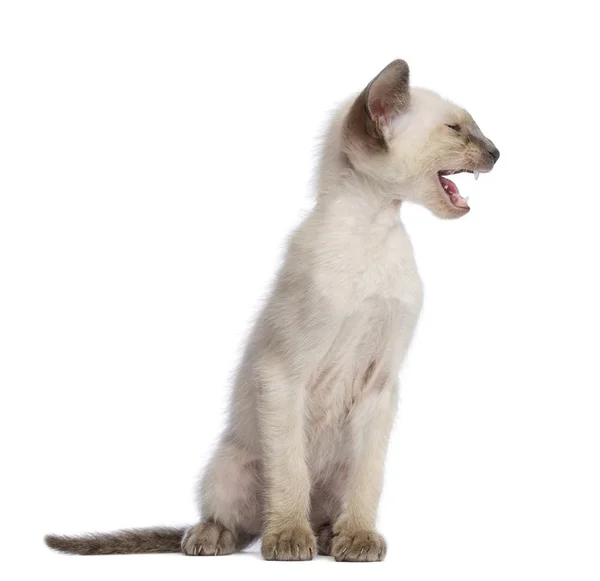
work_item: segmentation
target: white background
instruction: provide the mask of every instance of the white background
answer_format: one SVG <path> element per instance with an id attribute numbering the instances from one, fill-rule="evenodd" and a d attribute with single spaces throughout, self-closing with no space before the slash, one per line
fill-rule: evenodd
<path id="1" fill-rule="evenodd" d="M 597 24 L 589 2 L 369 2 L 32 2 L 17 0 L 0 4 L 0 360 L 2 460 L 0 530 L 2 576 L 7 579 L 203 579 L 241 574 L 267 579 L 374 575 L 383 580 L 598 580 L 600 576 L 600 513 L 599 234 Z M 373 565 L 338 564 L 324 557 L 310 563 L 265 563 L 257 552 L 214 559 L 195 559 L 174 555 L 79 558 L 54 554 L 41 543 L 46 532 L 70 533 L 159 524 L 186 524 L 196 520 L 193 485 L 219 434 L 231 376 L 246 333 L 277 267 L 288 233 L 311 206 L 310 186 L 319 137 L 330 109 L 397 57 L 409 61 L 413 84 L 433 88 L 467 108 L 503 153 L 495 171 L 477 181 L 457 178 L 463 192 L 471 195 L 472 213 L 457 222 L 442 222 L 420 207 L 401 210 L 414 244 L 426 293 L 424 311 L 403 375 L 401 403 L 388 459 L 379 526 L 390 544 L 387 561 Z"/>

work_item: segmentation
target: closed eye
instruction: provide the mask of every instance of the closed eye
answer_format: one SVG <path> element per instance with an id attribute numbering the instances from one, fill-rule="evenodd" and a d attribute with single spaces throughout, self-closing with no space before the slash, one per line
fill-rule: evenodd
<path id="1" fill-rule="evenodd" d="M 461 130 L 461 126 L 458 124 L 447 124 L 446 126 L 455 131 L 460 132 Z"/>

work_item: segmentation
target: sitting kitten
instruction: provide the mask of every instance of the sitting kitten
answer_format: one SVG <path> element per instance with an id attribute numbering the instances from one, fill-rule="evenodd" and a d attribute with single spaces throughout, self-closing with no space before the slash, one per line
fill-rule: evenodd
<path id="1" fill-rule="evenodd" d="M 238 551 L 262 535 L 262 555 L 269 560 L 309 560 L 318 552 L 341 561 L 380 561 L 386 554 L 386 541 L 375 529 L 386 451 L 398 397 L 398 376 L 421 308 L 422 288 L 409 238 L 399 218 L 399 207 L 404 200 L 420 203 L 442 218 L 461 218 L 470 208 L 447 175 L 464 171 L 477 173 L 490 171 L 500 155 L 494 144 L 486 138 L 468 113 L 428 90 L 410 88 L 407 62 L 395 60 L 379 73 L 358 96 L 354 96 L 335 113 L 326 137 L 319 170 L 318 199 L 313 211 L 291 236 L 287 253 L 269 300 L 257 320 L 237 374 L 227 426 L 200 485 L 199 500 L 202 522 L 188 529 L 145 529 L 79 537 L 47 536 L 48 546 L 70 553 L 93 554 L 183 551 L 186 555 L 225 555 Z"/>

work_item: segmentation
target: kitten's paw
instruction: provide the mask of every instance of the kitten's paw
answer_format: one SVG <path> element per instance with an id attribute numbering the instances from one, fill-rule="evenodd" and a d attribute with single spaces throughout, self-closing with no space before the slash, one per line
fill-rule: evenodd
<path id="1" fill-rule="evenodd" d="M 280 532 L 266 532 L 263 537 L 262 542 L 262 554 L 265 560 L 295 561 L 306 560 L 311 560 L 316 553 L 316 539 L 311 529 L 299 527 L 286 529 Z"/>
<path id="2" fill-rule="evenodd" d="M 384 537 L 373 531 L 349 531 L 342 529 L 333 536 L 331 555 L 338 561 L 365 562 L 371 562 L 383 560 L 386 554 L 386 543 Z"/>
<path id="3" fill-rule="evenodd" d="M 234 533 L 219 523 L 215 522 L 208 523 L 200 523 L 194 526 L 187 531 L 182 540 L 182 552 L 187 555 L 198 556 L 212 556 L 233 554 L 236 546 Z"/>
<path id="4" fill-rule="evenodd" d="M 332 544 L 333 538 L 333 529 L 331 524 L 325 524 L 318 528 L 316 532 L 317 545 L 318 555 L 331 555 Z"/>

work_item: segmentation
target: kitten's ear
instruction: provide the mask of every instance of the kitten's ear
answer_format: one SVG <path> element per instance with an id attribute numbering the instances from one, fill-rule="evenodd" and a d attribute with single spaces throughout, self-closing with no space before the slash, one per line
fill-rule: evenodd
<path id="1" fill-rule="evenodd" d="M 367 125 L 367 131 L 373 137 L 381 139 L 387 137 L 394 121 L 409 104 L 409 66 L 404 60 L 398 59 L 388 65 L 370 82 L 366 89 L 365 106 L 368 114 Z"/>

